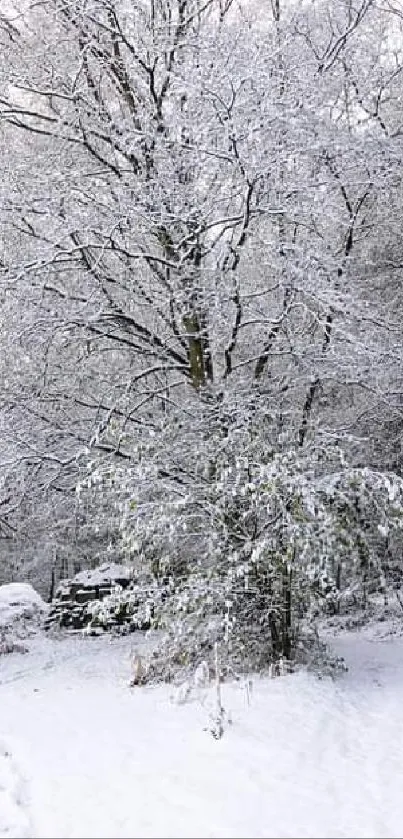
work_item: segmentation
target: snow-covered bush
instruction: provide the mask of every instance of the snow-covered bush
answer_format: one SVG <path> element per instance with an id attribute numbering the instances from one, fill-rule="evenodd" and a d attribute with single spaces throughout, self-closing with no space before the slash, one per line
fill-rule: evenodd
<path id="1" fill-rule="evenodd" d="M 88 481 L 113 495 L 121 516 L 122 547 L 139 573 L 150 575 L 156 580 L 152 604 L 144 602 L 145 611 L 165 634 L 153 662 L 154 674 L 173 679 L 177 670 L 192 669 L 204 659 L 211 664 L 215 643 L 220 645 L 222 669 L 227 672 L 266 668 L 279 657 L 292 658 L 304 623 L 317 613 L 338 610 L 346 596 L 364 597 L 369 588 L 385 586 L 385 568 L 380 548 L 383 532 L 401 528 L 403 520 L 403 482 L 398 477 L 348 465 L 339 446 L 319 441 L 302 447 L 286 439 L 280 445 L 263 413 L 253 404 L 249 413 L 229 418 L 229 407 L 205 405 L 196 422 L 186 424 L 179 415 L 161 424 L 158 435 L 154 431 L 133 441 L 133 457 L 130 469 L 95 466 Z M 113 608 L 130 607 L 130 592 L 114 593 Z"/>
<path id="2" fill-rule="evenodd" d="M 26 651 L 25 645 L 21 642 L 36 632 L 41 625 L 47 612 L 47 605 L 30 584 L 20 583 L 11 583 L 0 586 L 0 653 L 13 652 L 22 652 Z"/>

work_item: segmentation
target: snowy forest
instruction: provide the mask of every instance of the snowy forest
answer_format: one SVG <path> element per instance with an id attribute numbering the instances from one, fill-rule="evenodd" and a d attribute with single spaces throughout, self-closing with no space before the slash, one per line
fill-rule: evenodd
<path id="1" fill-rule="evenodd" d="M 0 189 L 1 400 L 0 414 L 0 583 L 31 582 L 45 600 L 51 600 L 60 581 L 108 562 L 128 566 L 138 587 L 116 590 L 99 612 L 119 610 L 164 631 L 163 662 L 196 664 L 217 649 L 229 668 L 263 670 L 280 657 L 292 659 L 306 628 L 316 617 L 365 610 L 371 602 L 399 601 L 402 582 L 403 440 L 403 10 L 400 0 L 41 0 L 0 5 L 0 135 L 2 166 Z"/>

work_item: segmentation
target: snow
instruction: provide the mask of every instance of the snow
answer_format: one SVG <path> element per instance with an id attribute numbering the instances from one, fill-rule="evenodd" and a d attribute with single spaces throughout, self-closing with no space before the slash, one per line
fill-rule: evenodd
<path id="1" fill-rule="evenodd" d="M 95 587 L 112 583 L 116 580 L 131 580 L 132 576 L 132 572 L 129 567 L 115 563 L 106 563 L 92 570 L 85 570 L 77 573 L 71 580 L 63 581 L 59 584 L 59 590 L 73 582 L 75 585 L 82 585 L 88 587 Z"/>
<path id="2" fill-rule="evenodd" d="M 0 629 L 11 625 L 16 620 L 27 618 L 29 619 L 46 610 L 47 606 L 40 596 L 30 584 L 22 583 L 10 583 L 0 586 Z"/>
<path id="3" fill-rule="evenodd" d="M 126 566 L 115 563 L 110 563 L 102 565 L 91 571 L 87 570 L 79 573 L 74 577 L 74 582 L 94 586 L 112 582 L 116 579 L 125 579 L 130 580 L 132 575 L 131 569 Z"/>
<path id="4" fill-rule="evenodd" d="M 137 636 L 120 638 L 38 637 L 30 641 L 30 654 L 3 656 L 0 660 L 0 837 L 277 837 L 401 837 L 403 818 L 402 776 L 403 766 L 403 637 L 389 634 L 383 625 L 384 636 L 370 629 L 342 633 L 333 641 L 337 653 L 345 657 L 350 670 L 333 680 L 302 672 L 273 679 L 254 678 L 251 691 L 242 683 L 223 685 L 222 700 L 233 721 L 219 741 L 208 732 L 214 689 L 199 687 L 185 705 L 174 701 L 171 686 L 128 688 L 132 648 L 141 649 Z"/>

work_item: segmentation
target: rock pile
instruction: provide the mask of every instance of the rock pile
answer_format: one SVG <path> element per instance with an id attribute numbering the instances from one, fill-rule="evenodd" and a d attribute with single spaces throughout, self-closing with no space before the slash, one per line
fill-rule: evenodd
<path id="1" fill-rule="evenodd" d="M 71 629 L 81 629 L 90 625 L 93 615 L 92 605 L 100 602 L 117 590 L 122 591 L 128 588 L 133 581 L 132 570 L 126 566 L 113 563 L 104 564 L 93 570 L 81 571 L 71 579 L 61 581 L 57 588 L 44 624 L 46 629 L 55 625 Z M 118 622 L 118 615 L 115 620 Z"/>
<path id="2" fill-rule="evenodd" d="M 149 603 L 150 593 L 147 587 L 139 585 L 134 577 L 132 569 L 126 566 L 113 563 L 102 565 L 91 571 L 82 571 L 71 579 L 62 581 L 57 589 L 44 624 L 46 629 L 56 626 L 73 630 L 85 630 L 90 634 L 98 634 L 106 630 L 119 628 L 123 631 L 133 631 L 137 629 L 149 629 L 151 622 L 151 615 Z"/>

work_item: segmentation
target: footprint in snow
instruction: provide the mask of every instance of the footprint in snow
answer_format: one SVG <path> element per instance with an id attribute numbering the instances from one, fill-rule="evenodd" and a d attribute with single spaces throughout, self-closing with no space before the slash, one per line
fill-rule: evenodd
<path id="1" fill-rule="evenodd" d="M 25 798 L 25 783 L 17 767 L 10 751 L 5 745 L 0 743 L 0 839 L 27 839 L 33 835 Z"/>

